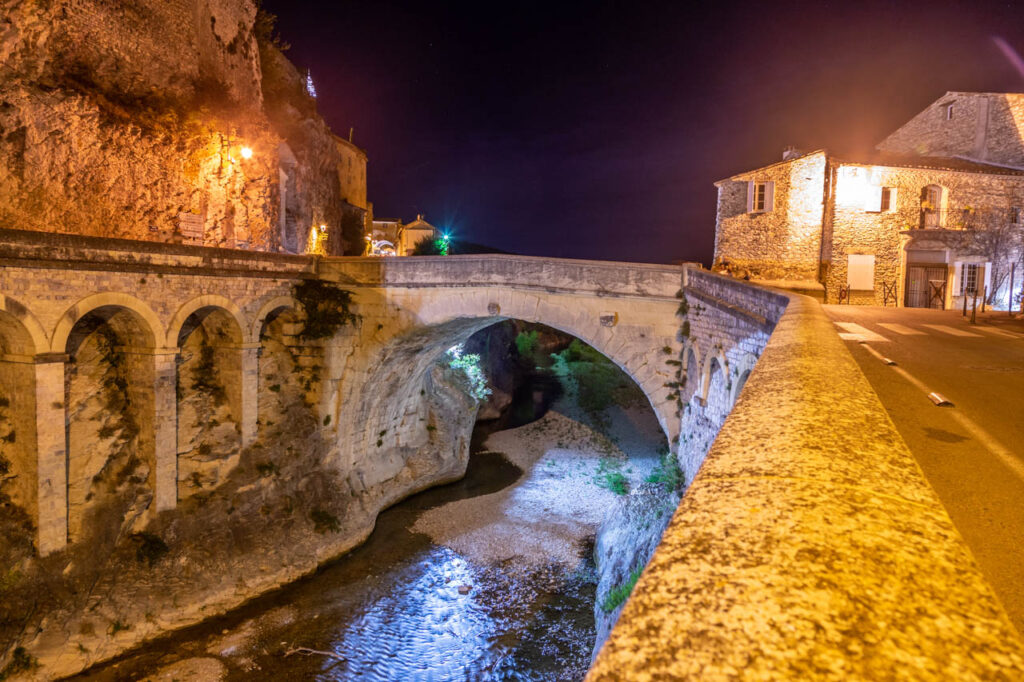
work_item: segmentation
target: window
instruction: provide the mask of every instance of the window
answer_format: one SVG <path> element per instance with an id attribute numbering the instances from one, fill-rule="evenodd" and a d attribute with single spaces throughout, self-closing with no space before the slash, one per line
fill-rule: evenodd
<path id="1" fill-rule="evenodd" d="M 941 228 L 944 222 L 943 218 L 944 190 L 941 186 L 935 185 L 928 185 L 922 189 L 921 196 L 921 228 Z"/>
<path id="2" fill-rule="evenodd" d="M 870 212 L 891 212 L 896 210 L 896 188 L 892 187 L 867 187 L 864 206 L 864 210 Z"/>
<path id="3" fill-rule="evenodd" d="M 983 280 L 984 274 L 984 264 L 964 264 L 962 270 L 960 295 L 980 293 L 978 286 L 979 282 Z"/>
<path id="4" fill-rule="evenodd" d="M 773 210 L 774 196 L 774 182 L 768 181 L 763 182 L 749 182 L 748 186 L 747 209 L 749 213 L 754 213 L 769 212 Z"/>
<path id="5" fill-rule="evenodd" d="M 892 188 L 886 187 L 881 188 L 880 207 L 880 211 L 887 212 L 893 209 L 894 202 L 892 201 L 894 192 Z"/>
<path id="6" fill-rule="evenodd" d="M 1009 222 L 1016 225 L 1021 223 L 1021 207 L 1011 207 L 1009 214 Z"/>
<path id="7" fill-rule="evenodd" d="M 952 120 L 954 113 L 954 104 L 951 103 L 946 105 L 945 110 L 945 120 Z"/>

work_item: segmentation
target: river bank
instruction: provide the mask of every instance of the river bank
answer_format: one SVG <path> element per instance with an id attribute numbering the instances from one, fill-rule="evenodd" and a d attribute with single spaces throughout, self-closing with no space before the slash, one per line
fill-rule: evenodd
<path id="1" fill-rule="evenodd" d="M 465 480 L 421 493 L 382 513 L 368 542 L 305 580 L 258 599 L 231 614 L 153 643 L 141 652 L 74 678 L 82 680 L 167 679 L 580 679 L 589 667 L 595 632 L 593 612 L 597 578 L 592 559 L 594 537 L 605 513 L 621 496 L 608 487 L 608 471 L 620 472 L 628 487 L 639 486 L 656 466 L 663 438 L 647 406 L 610 407 L 600 429 L 593 428 L 571 398 L 563 398 L 534 423 L 493 433 L 471 458 Z M 329 654 L 291 653 L 301 647 Z"/>

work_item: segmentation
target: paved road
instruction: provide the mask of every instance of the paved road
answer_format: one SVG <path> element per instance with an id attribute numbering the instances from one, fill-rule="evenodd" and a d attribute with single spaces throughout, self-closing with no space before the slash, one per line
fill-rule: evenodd
<path id="1" fill-rule="evenodd" d="M 1018 631 L 1024 633 L 1024 320 L 1012 320 L 1005 312 L 978 315 L 978 325 L 970 325 L 957 311 L 947 311 L 828 305 L 824 307 L 869 380 L 1005 606 Z M 954 405 L 938 407 L 926 395 L 937 391 Z M 895 360 L 896 366 L 886 365 L 881 358 Z"/>

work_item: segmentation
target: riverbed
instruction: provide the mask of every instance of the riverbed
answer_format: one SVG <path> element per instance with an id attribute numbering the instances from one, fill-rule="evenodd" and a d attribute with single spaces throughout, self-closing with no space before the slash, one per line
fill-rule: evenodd
<path id="1" fill-rule="evenodd" d="M 590 665 L 595 634 L 593 613 L 595 582 L 592 549 L 596 529 L 618 495 L 609 488 L 609 473 L 619 474 L 627 487 L 638 485 L 655 468 L 664 439 L 648 406 L 611 407 L 597 428 L 569 398 L 561 398 L 529 424 L 498 430 L 496 424 L 478 423 L 474 449 L 464 480 L 420 493 L 383 512 L 368 542 L 307 578 L 256 600 L 230 614 L 154 642 L 142 650 L 74 678 L 82 680 L 580 680 Z"/>

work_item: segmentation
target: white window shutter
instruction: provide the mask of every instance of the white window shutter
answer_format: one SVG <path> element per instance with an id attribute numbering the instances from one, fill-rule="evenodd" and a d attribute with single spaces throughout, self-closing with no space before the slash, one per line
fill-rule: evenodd
<path id="1" fill-rule="evenodd" d="M 764 212 L 770 212 L 773 210 L 774 202 L 774 182 L 765 182 L 765 201 Z"/>
<path id="2" fill-rule="evenodd" d="M 991 286 L 991 273 L 992 271 L 991 262 L 986 262 L 984 265 L 984 288 L 981 293 L 985 296 L 986 292 L 989 296 L 992 293 L 990 288 Z"/>
<path id="3" fill-rule="evenodd" d="M 746 209 L 747 214 L 753 212 L 754 192 L 754 182 L 750 180 L 747 184 Z"/>
<path id="4" fill-rule="evenodd" d="M 897 209 L 897 191 L 898 191 L 896 187 L 889 187 L 889 212 L 895 212 Z"/>
<path id="5" fill-rule="evenodd" d="M 882 187 L 870 186 L 866 188 L 866 193 L 864 207 L 864 211 L 875 212 L 881 212 Z"/>
<path id="6" fill-rule="evenodd" d="M 953 278 L 951 286 L 951 290 L 954 295 L 963 295 L 963 262 L 954 262 Z"/>

